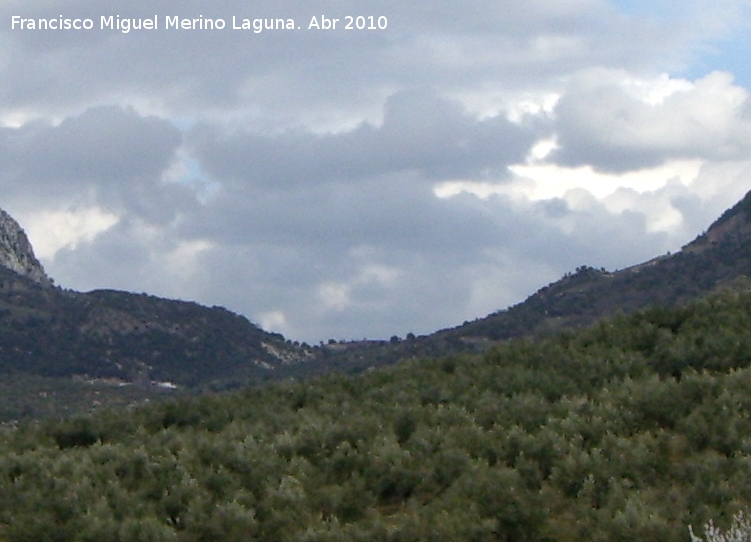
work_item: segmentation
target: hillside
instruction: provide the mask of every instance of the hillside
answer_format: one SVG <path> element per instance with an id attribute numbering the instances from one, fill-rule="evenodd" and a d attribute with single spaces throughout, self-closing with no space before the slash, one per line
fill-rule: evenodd
<path id="1" fill-rule="evenodd" d="M 310 359 L 310 354 L 277 334 L 267 333 L 243 317 L 220 307 L 206 307 L 193 303 L 113 290 L 98 290 L 85 293 L 70 291 L 42 284 L 0 266 L 0 385 L 4 392 L 0 401 L 0 420 L 17 419 L 21 416 L 53 416 L 85 411 L 102 404 L 129 404 L 173 393 L 219 390 L 267 380 L 277 367 Z"/>
<path id="2" fill-rule="evenodd" d="M 207 308 L 198 304 L 112 290 L 81 293 L 55 287 L 35 257 L 22 228 L 6 214 L 0 214 L 0 374 L 18 383 L 0 405 L 0 419 L 15 419 L 25 413 L 32 415 L 66 414 L 103 404 L 129 403 L 164 394 L 165 390 L 222 390 L 246 384 L 293 377 L 306 378 L 334 370 L 352 373 L 412 358 L 444 356 L 453 353 L 481 352 L 498 343 L 520 336 L 544 336 L 559 330 L 583 327 L 613 313 L 628 313 L 654 304 L 679 305 L 723 289 L 745 289 L 751 281 L 751 193 L 721 216 L 708 230 L 678 252 L 615 272 L 584 266 L 534 293 L 522 303 L 471 322 L 425 336 L 379 341 L 332 342 L 311 348 L 297 346 L 280 335 L 266 332 L 244 318 L 219 307 Z M 58 379 L 59 394 L 48 390 L 52 383 L 43 379 Z M 80 398 L 71 407 L 70 397 Z"/>
<path id="3" fill-rule="evenodd" d="M 172 393 L 210 389 L 217 390 L 266 380 L 275 367 L 310 359 L 310 352 L 287 341 L 279 334 L 267 333 L 243 317 L 220 307 L 206 307 L 193 303 L 113 290 L 99 290 L 83 293 L 56 287 L 34 255 L 33 249 L 20 225 L 0 209 L 0 386 L 3 392 L 0 402 L 0 421 L 24 416 L 65 415 L 105 404 L 130 404 Z"/>
<path id="4" fill-rule="evenodd" d="M 301 357 L 301 352 L 287 343 L 281 335 L 267 333 L 244 318 L 219 307 L 206 308 L 195 303 L 164 299 L 153 296 L 110 290 L 96 290 L 85 294 L 42 285 L 6 269 L 0 268 L 0 371 L 33 373 L 42 376 L 61 376 L 84 375 L 94 378 L 118 379 L 131 383 L 148 383 L 152 381 L 168 381 L 181 386 L 193 387 L 219 380 L 239 380 L 264 372 L 270 367 Z"/>
<path id="5" fill-rule="evenodd" d="M 517 337 L 546 335 L 556 331 L 586 326 L 605 316 L 621 312 L 628 313 L 654 305 L 675 306 L 724 289 L 742 289 L 751 284 L 751 191 L 739 203 L 729 209 L 702 234 L 676 253 L 657 257 L 649 261 L 613 272 L 584 265 L 555 282 L 540 289 L 521 303 L 459 326 L 428 335 L 395 341 L 370 341 L 330 345 L 322 359 L 323 363 L 338 367 L 362 367 L 392 363 L 403 358 L 444 355 L 450 353 L 482 351 L 499 342 Z"/>
<path id="6" fill-rule="evenodd" d="M 688 525 L 696 530 L 712 517 L 724 528 L 735 512 L 751 506 L 751 400 L 751 293 L 728 293 L 679 308 L 659 309 L 605 320 L 590 328 L 537 341 L 515 340 L 478 355 L 414 361 L 352 377 L 333 375 L 308 381 L 278 383 L 234 394 L 163 403 L 124 414 L 119 410 L 60 422 L 29 424 L 0 432 L 0 540 L 225 541 L 423 541 L 427 540 L 556 542 L 597 541 L 688 542 Z"/>
<path id="7" fill-rule="evenodd" d="M 675 254 L 658 257 L 646 262 L 615 272 L 583 266 L 564 278 L 543 288 L 518 305 L 447 332 L 464 337 L 486 337 L 492 339 L 501 339 L 590 324 L 601 316 L 619 311 L 630 312 L 653 304 L 674 305 L 684 303 L 723 288 L 742 287 L 751 283 L 751 191 L 738 203 L 729 209 L 702 234 Z"/>

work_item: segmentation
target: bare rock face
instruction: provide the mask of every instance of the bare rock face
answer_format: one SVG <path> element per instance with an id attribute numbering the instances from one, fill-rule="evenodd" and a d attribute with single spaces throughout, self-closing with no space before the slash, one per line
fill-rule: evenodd
<path id="1" fill-rule="evenodd" d="M 50 286 L 54 283 L 47 275 L 42 265 L 35 256 L 31 245 L 25 233 L 16 220 L 5 211 L 0 209 L 0 265 L 29 278 L 45 286 Z"/>

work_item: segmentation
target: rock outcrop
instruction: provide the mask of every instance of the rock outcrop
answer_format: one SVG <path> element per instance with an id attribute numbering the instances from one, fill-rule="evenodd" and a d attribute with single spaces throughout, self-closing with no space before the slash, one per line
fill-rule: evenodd
<path id="1" fill-rule="evenodd" d="M 0 208 L 0 265 L 29 278 L 42 285 L 50 286 L 54 283 L 47 275 L 42 265 L 35 256 L 31 245 L 25 233 L 16 220 L 5 211 Z"/>

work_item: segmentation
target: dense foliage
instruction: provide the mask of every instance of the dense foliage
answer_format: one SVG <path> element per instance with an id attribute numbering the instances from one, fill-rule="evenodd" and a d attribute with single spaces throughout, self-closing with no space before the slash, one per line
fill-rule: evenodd
<path id="1" fill-rule="evenodd" d="M 0 424 L 14 424 L 20 420 L 27 421 L 33 419 L 51 419 L 71 416 L 106 408 L 130 408 L 140 404 L 169 399 L 179 395 L 186 395 L 181 390 L 167 389 L 156 386 L 123 386 L 116 382 L 101 381 L 79 378 L 62 378 L 37 376 L 26 373 L 5 373 L 0 378 Z"/>
<path id="2" fill-rule="evenodd" d="M 751 505 L 751 294 L 728 294 L 676 309 L 655 308 L 635 315 L 614 317 L 582 332 L 571 332 L 541 341 L 517 340 L 482 355 L 416 361 L 355 376 L 331 375 L 308 381 L 279 383 L 234 394 L 163 403 L 131 412 L 114 411 L 56 422 L 34 422 L 3 430 L 0 437 L 0 540 L 111 541 L 177 540 L 350 541 L 380 540 L 535 541 L 690 541 L 689 524 L 699 533 L 709 519 L 726 529 L 735 513 Z"/>

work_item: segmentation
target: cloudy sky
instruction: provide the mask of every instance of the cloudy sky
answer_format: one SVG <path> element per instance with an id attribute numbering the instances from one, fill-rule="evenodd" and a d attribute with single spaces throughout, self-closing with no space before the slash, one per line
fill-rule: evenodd
<path id="1" fill-rule="evenodd" d="M 618 269 L 682 247 L 751 188 L 751 57 L 748 44 L 751 3 L 747 0 L 470 0 L 463 2 L 395 0 L 313 0 L 284 2 L 177 0 L 4 0 L 0 5 L 0 206 L 21 221 L 47 270 L 60 286 L 80 290 L 115 288 L 226 306 L 270 330 L 307 342 L 427 333 L 507 307 L 581 264 Z M 90 19 L 90 30 L 29 29 L 41 19 Z M 158 29 L 101 28 L 103 19 L 156 19 Z M 294 29 L 232 29 L 261 18 L 282 19 Z M 335 29 L 309 28 L 313 18 L 339 19 Z M 176 18 L 195 29 L 164 28 Z"/>

